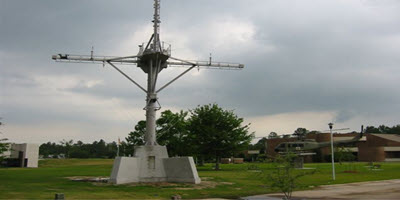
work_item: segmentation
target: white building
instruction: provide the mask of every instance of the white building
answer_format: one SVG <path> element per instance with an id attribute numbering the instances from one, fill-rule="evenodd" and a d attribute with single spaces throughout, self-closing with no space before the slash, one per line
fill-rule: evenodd
<path id="1" fill-rule="evenodd" d="M 9 156 L 9 158 L 12 158 L 19 159 L 20 163 L 19 163 L 21 167 L 25 167 L 36 168 L 38 167 L 39 149 L 39 145 L 37 144 L 31 144 L 25 143 L 21 144 L 17 144 L 11 143 L 9 152 L 6 152 L 2 155 Z"/>

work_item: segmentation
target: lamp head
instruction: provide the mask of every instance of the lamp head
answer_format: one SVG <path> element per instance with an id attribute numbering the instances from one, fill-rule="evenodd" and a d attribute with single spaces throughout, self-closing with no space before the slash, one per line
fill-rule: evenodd
<path id="1" fill-rule="evenodd" d="M 333 123 L 330 123 L 328 124 L 330 129 L 334 128 L 333 127 Z"/>

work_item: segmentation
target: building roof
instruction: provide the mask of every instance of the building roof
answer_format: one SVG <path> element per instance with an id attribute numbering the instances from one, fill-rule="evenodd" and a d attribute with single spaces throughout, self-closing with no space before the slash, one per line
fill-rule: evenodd
<path id="1" fill-rule="evenodd" d="M 372 135 L 383 138 L 383 139 L 390 140 L 397 142 L 400 142 L 400 135 L 394 134 L 372 134 Z"/>

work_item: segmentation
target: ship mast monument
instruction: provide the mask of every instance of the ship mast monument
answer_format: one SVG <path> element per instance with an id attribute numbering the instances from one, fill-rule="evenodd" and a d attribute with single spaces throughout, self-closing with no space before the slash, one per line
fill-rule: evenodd
<path id="1" fill-rule="evenodd" d="M 137 55 L 120 57 L 100 56 L 93 56 L 93 49 L 90 56 L 81 55 L 61 54 L 53 55 L 52 59 L 59 62 L 90 63 L 108 64 L 124 76 L 139 88 L 146 93 L 146 124 L 145 145 L 136 147 L 133 157 L 117 157 L 114 162 L 110 178 L 110 182 L 117 184 L 131 183 L 136 182 L 175 182 L 200 183 L 200 179 L 192 157 L 177 157 L 169 158 L 166 147 L 157 144 L 156 137 L 156 111 L 160 109 L 158 101 L 157 94 L 175 81 L 195 67 L 225 69 L 241 69 L 245 66 L 242 64 L 215 62 L 207 61 L 189 61 L 171 57 L 171 45 L 166 46 L 160 40 L 160 0 L 154 0 L 154 8 L 153 25 L 154 31 L 146 46 L 142 45 L 139 46 L 139 51 Z M 147 88 L 144 88 L 133 79 L 116 66 L 119 64 L 136 65 L 142 69 L 147 75 Z M 156 89 L 156 85 L 158 76 L 161 71 L 170 66 L 180 66 L 187 67 L 187 69 L 160 88 Z"/>

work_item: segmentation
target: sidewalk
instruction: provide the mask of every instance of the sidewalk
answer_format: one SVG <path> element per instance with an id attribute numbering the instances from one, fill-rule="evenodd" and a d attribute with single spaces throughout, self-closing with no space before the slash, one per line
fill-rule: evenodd
<path id="1" fill-rule="evenodd" d="M 331 185 L 319 186 L 312 190 L 302 191 L 297 191 L 292 193 L 292 199 L 323 199 L 327 200 L 332 199 L 364 199 L 400 199 L 400 179 L 395 179 L 393 180 L 377 181 L 343 184 Z M 282 199 L 282 194 L 275 193 L 273 194 L 260 195 L 245 197 L 240 198 L 246 200 L 275 200 Z"/>

